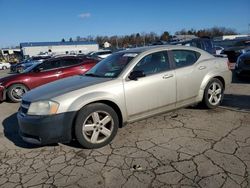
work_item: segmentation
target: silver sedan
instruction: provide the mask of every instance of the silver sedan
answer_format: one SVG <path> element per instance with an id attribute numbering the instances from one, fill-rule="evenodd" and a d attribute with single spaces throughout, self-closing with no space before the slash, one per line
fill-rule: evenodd
<path id="1" fill-rule="evenodd" d="M 182 46 L 156 46 L 152 47 L 138 48 L 119 52 L 113 54 L 99 63 L 84 75 L 76 76 L 51 83 L 32 90 L 24 96 L 18 116 L 20 128 L 20 133 L 23 139 L 28 142 L 40 144 L 48 144 L 58 142 L 69 142 L 75 137 L 84 148 L 98 148 L 110 143 L 115 136 L 119 127 L 127 123 L 133 122 L 156 114 L 172 110 L 201 102 L 208 108 L 215 108 L 221 103 L 225 89 L 231 81 L 232 74 L 228 67 L 226 59 L 222 58 L 217 58 L 200 49 Z"/>

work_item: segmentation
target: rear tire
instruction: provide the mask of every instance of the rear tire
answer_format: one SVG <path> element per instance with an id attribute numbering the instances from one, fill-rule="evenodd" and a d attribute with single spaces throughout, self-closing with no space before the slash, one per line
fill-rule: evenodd
<path id="1" fill-rule="evenodd" d="M 7 95 L 11 102 L 12 102 L 16 103 L 21 101 L 22 100 L 22 96 L 28 91 L 28 89 L 25 85 L 21 84 L 14 84 L 10 86 L 7 91 Z"/>
<path id="2" fill-rule="evenodd" d="M 203 99 L 203 103 L 207 108 L 211 109 L 215 108 L 220 105 L 223 99 L 224 94 L 224 90 L 222 82 L 218 79 L 216 78 L 212 78 L 214 79 L 210 80 L 205 89 Z"/>
<path id="3" fill-rule="evenodd" d="M 85 148 L 91 149 L 94 148 L 99 148 L 104 146 L 111 142 L 117 133 L 119 125 L 119 121 L 118 116 L 114 109 L 107 105 L 102 103 L 93 103 L 82 108 L 79 112 L 76 120 L 75 131 L 76 138 L 81 145 Z"/>

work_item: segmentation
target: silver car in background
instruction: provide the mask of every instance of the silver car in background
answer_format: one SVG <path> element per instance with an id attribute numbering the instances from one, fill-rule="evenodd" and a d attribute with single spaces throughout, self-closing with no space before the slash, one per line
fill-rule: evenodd
<path id="1" fill-rule="evenodd" d="M 110 143 L 115 136 L 119 127 L 127 123 L 133 122 L 153 115 L 198 103 L 203 102 L 206 107 L 211 108 L 217 107 L 222 101 L 225 88 L 231 83 L 232 74 L 228 68 L 227 61 L 222 58 L 217 58 L 202 50 L 197 48 L 182 46 L 154 46 L 128 50 L 115 53 L 100 62 L 84 75 L 75 76 L 48 84 L 35 89 L 24 95 L 18 115 L 18 119 L 20 127 L 20 134 L 25 141 L 37 144 L 47 144 L 59 142 L 69 142 L 75 137 L 84 148 L 98 148 Z"/>

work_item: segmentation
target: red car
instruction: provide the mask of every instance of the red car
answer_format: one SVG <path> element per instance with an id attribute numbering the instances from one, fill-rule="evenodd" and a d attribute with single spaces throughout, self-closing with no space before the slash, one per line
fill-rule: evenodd
<path id="1" fill-rule="evenodd" d="M 25 70 L 24 73 L 20 74 L 13 75 L 6 77 L 0 79 L 0 101 L 4 101 L 7 98 L 14 102 L 20 102 L 23 94 L 32 89 L 41 85 L 74 75 L 83 74 L 95 65 L 99 60 L 83 57 L 71 56 L 65 56 L 63 57 L 52 58 L 41 63 L 35 64 Z"/>

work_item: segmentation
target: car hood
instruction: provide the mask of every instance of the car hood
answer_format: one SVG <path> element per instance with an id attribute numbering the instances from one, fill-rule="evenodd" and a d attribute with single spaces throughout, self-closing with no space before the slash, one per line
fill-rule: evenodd
<path id="1" fill-rule="evenodd" d="M 235 46 L 233 47 L 229 47 L 224 49 L 224 52 L 236 51 L 241 50 L 247 47 L 245 46 Z"/>
<path id="2" fill-rule="evenodd" d="M 23 96 L 23 100 L 26 101 L 33 102 L 43 100 L 47 100 L 64 94 L 72 91 L 87 87 L 91 85 L 93 85 L 112 80 L 112 78 L 108 78 L 90 77 L 88 76 L 78 75 L 76 76 L 75 76 L 59 80 L 36 88 L 28 92 Z"/>
<path id="3" fill-rule="evenodd" d="M 0 79 L 0 83 L 5 83 L 9 81 L 16 80 L 18 80 L 20 76 L 23 76 L 20 74 L 14 74 L 1 78 Z"/>

